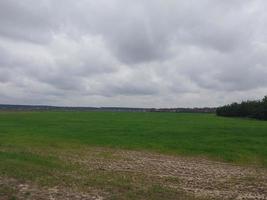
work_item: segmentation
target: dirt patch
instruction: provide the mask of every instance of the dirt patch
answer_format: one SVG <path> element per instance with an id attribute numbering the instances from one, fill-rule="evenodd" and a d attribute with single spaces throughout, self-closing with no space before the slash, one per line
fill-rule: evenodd
<path id="1" fill-rule="evenodd" d="M 31 183 L 22 183 L 14 179 L 6 178 L 1 178 L 0 176 L 0 200 L 104 200 L 102 199 L 104 198 L 97 194 L 97 191 L 93 191 L 90 194 L 73 191 L 69 188 L 57 187 L 50 188 L 46 187 L 39 187 L 38 185 Z"/>
<path id="2" fill-rule="evenodd" d="M 61 174 L 53 174 L 59 176 L 59 180 L 66 178 L 65 184 L 58 182 L 60 186 L 52 187 L 42 187 L 36 183 L 27 182 L 23 182 L 13 179 L 0 177 L 0 200 L 34 200 L 38 199 L 43 200 L 90 200 L 115 199 L 129 199 L 129 195 L 134 199 L 139 199 L 144 195 L 148 195 L 142 199 L 188 199 L 192 196 L 194 197 L 189 199 L 235 199 L 240 200 L 245 199 L 249 200 L 256 199 L 267 200 L 267 170 L 262 168 L 252 167 L 247 167 L 212 161 L 200 158 L 192 158 L 173 156 L 169 156 L 153 153 L 102 148 L 86 148 L 78 150 L 76 149 L 62 152 L 37 152 L 31 149 L 31 153 L 39 155 L 52 156 L 56 157 L 72 169 L 67 173 L 62 170 Z M 122 194 L 117 196 L 112 196 L 113 192 Z M 180 196 L 185 194 L 183 198 Z M 140 194 L 135 195 L 136 192 Z"/>
<path id="3" fill-rule="evenodd" d="M 147 177 L 151 176 L 160 178 L 173 180 L 168 182 L 166 186 L 172 188 L 178 188 L 183 190 L 196 196 L 196 197 L 218 199 L 267 199 L 267 170 L 254 167 L 244 167 L 218 162 L 214 162 L 209 160 L 197 158 L 189 158 L 163 155 L 141 152 L 96 148 L 94 149 L 86 150 L 86 149 L 78 154 L 72 154 L 71 152 L 60 156 L 63 160 L 81 165 L 89 170 L 101 170 L 115 172 L 120 172 L 139 173 Z"/>

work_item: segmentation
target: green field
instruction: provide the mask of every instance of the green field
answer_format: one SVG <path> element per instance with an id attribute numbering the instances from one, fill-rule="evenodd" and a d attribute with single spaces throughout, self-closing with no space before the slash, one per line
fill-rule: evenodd
<path id="1" fill-rule="evenodd" d="M 267 166 L 267 122 L 245 119 L 226 118 L 218 117 L 212 114 L 186 114 L 164 113 L 113 113 L 91 112 L 40 112 L 18 113 L 6 112 L 0 114 L 0 148 L 11 147 L 15 149 L 32 148 L 79 148 L 84 145 L 121 148 L 140 150 L 149 150 L 164 153 L 181 155 L 202 156 L 225 161 L 243 164 L 253 164 Z"/>
<path id="2" fill-rule="evenodd" d="M 11 177 L 21 180 L 30 180 L 45 185 L 56 184 L 64 182 L 68 187 L 75 179 L 70 179 L 61 174 L 63 172 L 67 174 L 71 172 L 83 173 L 83 169 L 67 163 L 62 163 L 57 153 L 71 152 L 79 155 L 87 148 L 126 149 L 175 155 L 205 158 L 247 166 L 267 167 L 267 122 L 247 119 L 226 118 L 218 117 L 212 114 L 188 114 L 166 113 L 133 113 L 89 112 L 1 112 L 0 117 L 0 176 Z M 112 190 L 118 190 L 125 195 L 122 199 L 137 199 L 145 194 L 150 196 L 146 199 L 158 199 L 154 197 L 171 199 L 175 192 L 166 191 L 156 185 L 148 189 L 144 189 L 144 185 L 148 185 L 145 178 L 139 184 L 143 185 L 139 189 L 128 180 L 128 176 L 117 175 L 96 171 L 93 176 L 85 172 L 81 177 L 86 175 L 86 181 L 78 180 L 85 185 L 100 186 L 108 190 L 112 185 Z M 106 152 L 102 157 L 110 158 Z M 110 182 L 105 186 L 107 178 Z"/>

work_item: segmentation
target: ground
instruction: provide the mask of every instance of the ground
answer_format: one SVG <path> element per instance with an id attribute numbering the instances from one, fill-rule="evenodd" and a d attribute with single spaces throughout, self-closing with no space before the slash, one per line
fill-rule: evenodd
<path id="1" fill-rule="evenodd" d="M 53 183 L 50 187 L 39 185 L 35 182 L 25 181 L 20 181 L 12 178 L 0 177 L 1 195 L 0 200 L 13 199 L 29 200 L 38 199 L 64 199 L 83 200 L 120 199 L 267 199 L 267 171 L 265 168 L 237 166 L 232 164 L 212 161 L 202 158 L 171 156 L 147 152 L 100 148 L 86 148 L 78 153 L 70 150 L 63 153 L 49 152 L 64 162 L 76 166 L 67 173 L 61 174 L 58 172 L 51 172 L 51 176 L 57 176 L 65 182 L 63 184 Z"/>
<path id="2" fill-rule="evenodd" d="M 34 200 L 38 199 L 51 200 L 87 200 L 95 199 L 112 200 L 147 200 L 178 199 L 195 200 L 218 199 L 267 199 L 267 122 L 247 119 L 224 118 L 209 114 L 147 113 L 112 113 L 90 112 L 0 112 L 0 200 Z"/>

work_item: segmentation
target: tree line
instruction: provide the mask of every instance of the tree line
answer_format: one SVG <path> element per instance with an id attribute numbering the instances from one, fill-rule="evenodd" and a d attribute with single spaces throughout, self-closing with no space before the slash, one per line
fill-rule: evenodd
<path id="1" fill-rule="evenodd" d="M 252 101 L 244 101 L 240 103 L 234 103 L 220 107 L 216 109 L 216 113 L 218 116 L 235 117 L 245 117 L 258 119 L 263 120 L 267 120 L 267 96 L 265 96 L 262 100 Z"/>

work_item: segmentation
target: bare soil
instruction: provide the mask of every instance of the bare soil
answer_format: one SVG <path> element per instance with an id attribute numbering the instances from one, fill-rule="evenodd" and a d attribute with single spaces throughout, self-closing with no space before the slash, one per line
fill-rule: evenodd
<path id="1" fill-rule="evenodd" d="M 244 199 L 256 199 L 267 200 L 267 171 L 265 168 L 240 166 L 219 162 L 211 161 L 204 158 L 194 158 L 171 156 L 162 155 L 154 153 L 120 150 L 101 148 L 89 148 L 78 152 L 71 151 L 58 154 L 59 158 L 65 162 L 80 166 L 89 172 L 91 171 L 119 173 L 138 174 L 143 177 L 147 177 L 148 180 L 153 177 L 160 181 L 168 179 L 169 181 L 162 181 L 167 188 L 182 190 L 198 198 L 211 199 L 235 199 L 239 200 Z M 23 200 L 47 199 L 52 200 L 96 200 L 109 199 L 109 195 L 103 191 L 98 190 L 93 188 L 84 193 L 60 186 L 51 188 L 45 187 L 41 187 L 35 184 L 29 183 L 22 183 L 14 179 L 0 177 L 0 195 L 2 190 L 2 196 L 0 196 L 0 200 L 12 200 L 16 199 Z"/>
<path id="2" fill-rule="evenodd" d="M 207 159 L 170 156 L 163 155 L 145 152 L 130 151 L 105 149 L 99 148 L 88 152 L 86 151 L 79 155 L 70 154 L 64 158 L 71 162 L 75 162 L 85 166 L 89 169 L 96 170 L 103 170 L 115 172 L 126 172 L 139 173 L 146 176 L 154 176 L 160 178 L 170 178 L 178 181 L 174 181 L 167 187 L 177 188 L 181 188 L 185 191 L 199 197 L 221 199 L 267 199 L 267 170 L 262 168 L 238 166 L 226 163 L 211 161 Z"/>
<path id="3" fill-rule="evenodd" d="M 94 193 L 93 190 L 90 194 L 73 191 L 69 188 L 57 187 L 50 188 L 46 187 L 41 187 L 35 184 L 29 183 L 22 183 L 14 179 L 6 178 L 0 178 L 0 200 L 103 200 L 103 197 L 99 196 L 99 195 L 96 190 Z"/>

